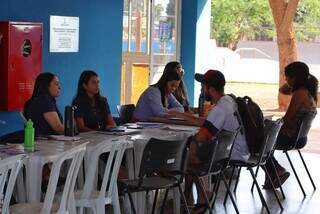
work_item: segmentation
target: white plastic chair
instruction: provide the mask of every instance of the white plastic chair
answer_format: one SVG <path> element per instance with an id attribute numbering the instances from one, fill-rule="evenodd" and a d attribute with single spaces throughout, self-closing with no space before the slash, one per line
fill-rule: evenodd
<path id="1" fill-rule="evenodd" d="M 22 164 L 22 160 L 24 157 L 24 155 L 15 155 L 17 156 L 13 156 L 0 160 L 0 194 L 1 200 L 0 204 L 3 201 L 2 205 L 0 205 L 0 213 L 5 214 L 9 213 L 9 205 L 11 198 L 13 190 L 17 176 Z M 7 183 L 6 188 L 5 187 L 5 183 L 6 185 Z"/>
<path id="2" fill-rule="evenodd" d="M 83 159 L 85 152 L 86 144 L 84 143 L 62 153 L 53 163 L 51 171 L 47 190 L 44 201 L 43 203 L 22 203 L 14 205 L 10 207 L 10 213 L 19 213 L 23 214 L 30 213 L 42 213 L 40 214 L 54 213 L 63 214 L 72 212 L 71 202 L 73 198 L 73 193 L 75 184 L 79 169 Z M 60 203 L 53 203 L 56 190 L 61 167 L 66 160 L 70 160 L 71 162 L 68 171 L 61 198 Z"/>
<path id="3" fill-rule="evenodd" d="M 86 171 L 86 178 L 84 188 L 82 191 L 75 192 L 75 206 L 79 209 L 81 214 L 82 214 L 84 208 L 91 208 L 94 213 L 105 213 L 105 205 L 110 203 L 113 207 L 114 213 L 120 213 L 120 209 L 117 186 L 117 178 L 120 166 L 123 156 L 125 150 L 127 146 L 127 142 L 124 140 L 118 140 L 111 143 L 102 143 L 97 145 L 90 156 L 89 162 L 87 166 L 90 167 Z M 107 160 L 103 177 L 102 184 L 100 190 L 94 186 L 98 186 L 94 183 L 96 182 L 95 176 L 97 175 L 98 164 L 100 155 L 109 153 Z"/>

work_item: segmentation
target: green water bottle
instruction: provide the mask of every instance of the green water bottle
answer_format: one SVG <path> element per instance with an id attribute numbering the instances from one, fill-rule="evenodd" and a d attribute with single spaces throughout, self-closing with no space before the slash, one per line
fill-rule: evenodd
<path id="1" fill-rule="evenodd" d="M 28 150 L 33 150 L 34 146 L 34 130 L 33 123 L 31 119 L 29 119 L 26 124 L 26 126 L 24 130 L 24 147 Z"/>

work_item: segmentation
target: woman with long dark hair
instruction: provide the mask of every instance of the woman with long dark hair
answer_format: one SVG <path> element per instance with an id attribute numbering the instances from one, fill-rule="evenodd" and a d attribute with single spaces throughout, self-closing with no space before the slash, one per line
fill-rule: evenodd
<path id="1" fill-rule="evenodd" d="M 107 128 L 111 128 L 117 126 L 113 119 L 110 110 L 109 105 L 106 98 L 100 95 L 100 84 L 99 79 L 97 73 L 91 70 L 86 70 L 82 72 L 78 82 L 78 86 L 77 93 L 72 103 L 72 104 L 78 108 L 75 111 L 75 118 L 79 131 L 103 130 Z"/>
<path id="2" fill-rule="evenodd" d="M 164 73 L 173 72 L 177 72 L 180 76 L 181 74 L 181 79 L 180 83 L 178 87 L 173 93 L 173 94 L 177 100 L 184 108 L 184 109 L 186 112 L 190 110 L 189 102 L 188 97 L 187 90 L 184 83 L 183 78 L 182 78 L 184 74 L 184 70 L 182 67 L 181 63 L 180 63 L 176 61 L 172 61 L 172 62 L 167 63 L 164 69 Z"/>
<path id="3" fill-rule="evenodd" d="M 282 93 L 291 94 L 292 96 L 288 109 L 283 119 L 284 122 L 282 127 L 277 138 L 276 147 L 278 149 L 284 149 L 292 147 L 295 142 L 293 139 L 300 128 L 299 125 L 303 115 L 312 112 L 316 112 L 317 101 L 318 85 L 318 80 L 314 76 L 309 73 L 309 69 L 307 65 L 302 62 L 297 61 L 292 63 L 291 63 L 285 67 L 285 75 L 287 83 L 278 90 Z M 280 178 L 281 184 L 275 181 L 274 183 L 275 187 L 279 187 L 281 185 L 286 181 L 290 174 L 277 161 L 272 155 L 266 164 L 266 166 L 268 171 L 271 175 L 272 178 L 275 178 L 272 168 L 271 158 L 275 164 L 277 172 Z M 299 140 L 297 143 L 296 148 L 303 148 L 308 140 L 304 140 Z M 271 184 L 267 182 L 267 178 L 266 180 L 264 188 L 271 188 Z"/>
<path id="4" fill-rule="evenodd" d="M 163 117 L 167 115 L 167 112 L 172 111 L 184 112 L 184 108 L 177 100 L 172 93 L 178 88 L 181 81 L 181 75 L 176 72 L 164 72 L 163 74 L 157 83 L 148 87 L 142 94 L 139 99 L 133 116 L 135 120 L 145 120 L 151 117 Z"/>
<path id="5" fill-rule="evenodd" d="M 24 105 L 24 115 L 27 119 L 31 119 L 33 121 L 36 135 L 61 134 L 64 132 L 64 127 L 62 121 L 62 117 L 57 107 L 55 98 L 59 96 L 60 92 L 60 86 L 58 78 L 53 74 L 48 72 L 39 74 L 36 79 L 32 96 Z"/>

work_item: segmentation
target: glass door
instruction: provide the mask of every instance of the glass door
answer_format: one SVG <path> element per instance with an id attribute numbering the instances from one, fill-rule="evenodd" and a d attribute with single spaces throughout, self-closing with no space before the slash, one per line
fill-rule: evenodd
<path id="1" fill-rule="evenodd" d="M 178 28 L 180 25 L 180 18 L 179 13 L 180 9 L 179 0 L 153 0 L 152 5 L 153 10 L 151 22 L 151 39 L 150 48 L 151 46 L 150 63 L 151 67 L 150 74 L 150 84 L 156 83 L 161 76 L 163 72 L 165 66 L 168 62 L 172 61 L 176 61 L 179 57 L 178 55 L 179 45 L 178 41 L 181 41 L 176 37 L 180 37 L 180 31 Z"/>
<path id="2" fill-rule="evenodd" d="M 124 0 L 123 27 L 123 33 L 121 85 L 121 104 L 136 104 L 141 93 L 151 84 L 155 83 L 161 75 L 164 67 L 167 62 L 178 59 L 177 52 L 179 46 L 177 36 L 179 33 L 178 27 L 179 19 L 177 15 L 179 10 L 179 0 Z"/>

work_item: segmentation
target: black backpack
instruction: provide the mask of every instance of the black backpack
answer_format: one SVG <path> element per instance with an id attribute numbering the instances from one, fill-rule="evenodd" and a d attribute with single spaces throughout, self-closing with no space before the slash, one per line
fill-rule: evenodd
<path id="1" fill-rule="evenodd" d="M 260 151 L 263 144 L 264 138 L 264 119 L 263 114 L 260 108 L 251 98 L 247 96 L 243 97 L 235 97 L 235 96 L 231 94 L 230 96 L 235 100 L 238 106 L 238 111 L 240 115 L 241 121 L 239 119 L 239 123 L 242 125 L 243 129 L 240 130 L 243 135 L 244 132 L 249 151 L 251 153 L 256 153 Z"/>

